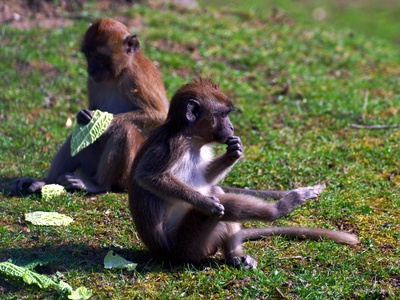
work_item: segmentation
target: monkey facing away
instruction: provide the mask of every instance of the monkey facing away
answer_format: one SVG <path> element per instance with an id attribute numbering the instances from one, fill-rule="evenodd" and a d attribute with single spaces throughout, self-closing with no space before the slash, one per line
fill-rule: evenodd
<path id="1" fill-rule="evenodd" d="M 16 180 L 13 185 L 13 194 L 27 194 L 40 190 L 43 185 L 51 183 L 63 184 L 68 190 L 81 190 L 92 193 L 126 189 L 131 164 L 138 148 L 143 141 L 148 131 L 165 121 L 168 109 L 168 103 L 162 79 L 156 67 L 142 54 L 137 36 L 131 34 L 125 25 L 113 19 L 102 19 L 89 26 L 85 34 L 82 45 L 82 51 L 85 55 L 87 63 L 88 79 L 87 84 L 89 100 L 89 108 L 79 112 L 77 118 L 78 124 L 85 125 L 92 119 L 91 110 L 97 109 L 115 114 L 114 120 L 105 135 L 75 156 L 71 158 L 70 147 L 70 136 L 65 142 L 57 153 L 44 180 L 38 180 L 30 178 L 21 178 Z"/>
<path id="2" fill-rule="evenodd" d="M 172 98 L 166 122 L 155 130 L 144 143 L 135 158 L 132 168 L 129 190 L 129 205 L 138 234 L 144 243 L 155 257 L 176 262 L 201 262 L 221 248 L 227 263 L 239 268 L 255 268 L 258 262 L 243 253 L 242 246 L 243 241 L 273 234 L 317 239 L 325 237 L 340 243 L 357 244 L 358 238 L 351 234 L 331 230 L 289 227 L 245 229 L 241 228 L 241 222 L 248 220 L 272 221 L 285 215 L 308 199 L 317 197 L 325 189 L 322 185 L 296 189 L 286 193 L 278 202 L 266 202 L 254 196 L 224 193 L 216 184 L 231 168 L 242 155 L 242 144 L 238 137 L 233 136 L 233 127 L 228 116 L 233 107 L 230 99 L 219 90 L 218 86 L 205 79 L 199 79 L 180 88 Z M 221 143 L 227 145 L 226 153 L 216 157 L 212 155 L 211 143 Z"/>

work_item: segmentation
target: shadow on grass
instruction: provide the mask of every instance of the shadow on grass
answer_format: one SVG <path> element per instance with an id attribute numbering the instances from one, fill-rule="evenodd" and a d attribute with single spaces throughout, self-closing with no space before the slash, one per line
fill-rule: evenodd
<path id="1" fill-rule="evenodd" d="M 218 259 L 211 259 L 201 265 L 183 264 L 173 264 L 154 260 L 147 250 L 137 249 L 123 249 L 114 247 L 106 248 L 98 247 L 80 243 L 70 243 L 72 244 L 50 245 L 45 245 L 36 247 L 26 248 L 17 247 L 0 250 L 0 261 L 5 261 L 9 260 L 16 265 L 25 267 L 37 265 L 33 270 L 38 273 L 52 277 L 58 272 L 64 273 L 74 270 L 80 273 L 84 273 L 88 274 L 109 272 L 104 267 L 104 258 L 110 250 L 130 261 L 138 264 L 135 272 L 143 274 L 151 272 L 173 273 L 188 269 L 202 270 L 209 268 L 217 268 L 222 262 Z M 5 275 L 0 272 L 0 299 L 2 294 L 23 292 L 26 293 L 33 293 L 40 289 L 35 285 L 24 284 L 22 279 Z"/>
<path id="2" fill-rule="evenodd" d="M 80 243 L 70 243 L 72 244 L 50 245 L 46 245 L 28 248 L 22 248 L 18 247 L 5 249 L 0 249 L 0 261 L 5 261 L 9 260 L 16 265 L 24 267 L 35 266 L 34 271 L 45 275 L 52 276 L 59 272 L 67 272 L 72 270 L 76 270 L 80 273 L 102 273 L 107 271 L 104 268 L 104 259 L 108 251 L 112 250 L 116 253 L 133 262 L 138 264 L 137 272 L 145 272 L 149 270 L 149 263 L 153 264 L 151 254 L 145 250 L 137 250 L 114 248 L 103 248 Z M 32 289 L 26 284 L 21 285 L 23 279 L 14 278 L 0 273 L 0 280 L 1 282 L 0 293 L 21 291 L 22 288 Z"/>
<path id="3" fill-rule="evenodd" d="M 12 193 L 12 186 L 13 182 L 18 178 L 16 177 L 0 177 L 0 193 L 5 197 L 9 197 L 13 196 Z"/>
<path id="4" fill-rule="evenodd" d="M 5 261 L 11 259 L 14 264 L 21 266 L 25 266 L 39 261 L 39 265 L 34 269 L 41 274 L 52 274 L 58 271 L 63 272 L 73 269 L 76 269 L 85 272 L 100 272 L 104 271 L 104 258 L 109 251 L 112 250 L 127 259 L 138 264 L 139 270 L 151 260 L 151 256 L 149 252 L 145 250 L 138 250 L 114 248 L 106 248 L 91 246 L 80 243 L 70 243 L 72 244 L 50 245 L 45 245 L 36 247 L 24 248 L 10 248 L 0 250 L 0 261 Z"/>

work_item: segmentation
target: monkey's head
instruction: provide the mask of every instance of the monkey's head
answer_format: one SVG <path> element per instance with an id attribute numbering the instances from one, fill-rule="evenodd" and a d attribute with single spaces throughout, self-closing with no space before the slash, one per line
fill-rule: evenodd
<path id="1" fill-rule="evenodd" d="M 131 35 L 127 27 L 123 24 L 113 19 L 108 18 L 106 19 L 102 19 L 90 25 L 85 34 L 81 49 L 85 56 L 87 61 L 87 68 L 89 76 L 97 82 L 101 82 L 108 79 L 118 77 L 123 70 L 125 69 L 133 55 L 139 51 L 140 46 L 137 35 Z"/>
<path id="2" fill-rule="evenodd" d="M 233 110 L 233 105 L 231 100 L 220 90 L 218 85 L 207 79 L 200 78 L 183 86 L 176 92 L 171 101 L 170 108 L 167 119 L 167 122 L 173 130 L 187 132 L 193 138 L 198 139 L 201 143 L 205 144 L 213 142 L 221 143 L 225 143 L 229 137 L 233 135 L 234 129 L 229 117 L 229 113 Z"/>

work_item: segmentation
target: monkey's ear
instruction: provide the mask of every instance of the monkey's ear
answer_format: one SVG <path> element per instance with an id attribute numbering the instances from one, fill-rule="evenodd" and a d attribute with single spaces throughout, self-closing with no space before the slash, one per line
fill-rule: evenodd
<path id="1" fill-rule="evenodd" d="M 135 53 L 139 50 L 140 46 L 140 44 L 138 38 L 136 34 L 132 35 L 129 35 L 124 39 L 123 44 L 125 53 Z"/>
<path id="2" fill-rule="evenodd" d="M 191 99 L 187 102 L 186 109 L 186 119 L 190 122 L 195 122 L 198 117 L 200 109 L 200 104 L 197 100 Z"/>

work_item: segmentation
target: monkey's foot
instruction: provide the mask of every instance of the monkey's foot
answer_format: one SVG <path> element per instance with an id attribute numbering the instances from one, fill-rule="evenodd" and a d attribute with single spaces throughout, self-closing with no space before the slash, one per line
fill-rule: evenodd
<path id="1" fill-rule="evenodd" d="M 305 202 L 306 200 L 318 197 L 325 188 L 325 184 L 323 184 L 314 186 L 298 188 L 291 191 L 283 197 L 280 201 L 276 203 L 277 212 L 275 216 L 270 220 L 274 220 L 280 217 L 284 216 L 298 206 Z"/>
<path id="2" fill-rule="evenodd" d="M 12 188 L 12 193 L 15 195 L 26 195 L 34 193 L 40 191 L 42 187 L 46 184 L 44 181 L 39 181 L 35 179 L 27 177 L 25 178 L 20 178 L 14 181 Z"/>
<path id="3" fill-rule="evenodd" d="M 257 262 L 255 259 L 248 255 L 244 255 L 239 257 L 237 256 L 232 258 L 228 260 L 227 259 L 227 263 L 233 266 L 238 269 L 247 269 L 252 270 L 257 268 Z"/>
<path id="4" fill-rule="evenodd" d="M 291 199 L 290 201 L 296 206 L 301 204 L 307 200 L 309 199 L 313 199 L 318 197 L 326 187 L 325 183 L 313 186 L 298 188 L 293 190 L 281 199 Z"/>

